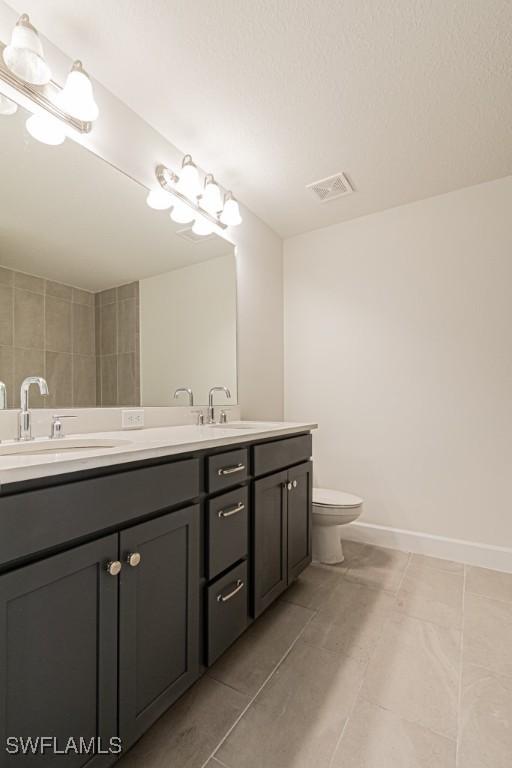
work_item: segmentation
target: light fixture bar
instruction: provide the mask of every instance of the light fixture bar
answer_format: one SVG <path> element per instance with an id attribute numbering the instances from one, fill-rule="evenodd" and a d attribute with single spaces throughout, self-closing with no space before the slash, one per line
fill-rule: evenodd
<path id="1" fill-rule="evenodd" d="M 8 69 L 3 60 L 3 51 L 6 46 L 0 40 L 0 80 L 22 96 L 46 111 L 81 134 L 88 134 L 92 128 L 91 122 L 83 122 L 73 117 L 58 107 L 47 95 L 49 91 L 56 95 L 61 92 L 62 88 L 55 82 L 52 79 L 47 86 L 33 86 L 21 80 Z M 11 95 L 4 94 L 13 100 Z M 25 106 L 25 104 L 20 104 L 20 106 Z"/>
<path id="2" fill-rule="evenodd" d="M 165 191 L 174 196 L 191 208 L 217 227 L 223 230 L 227 229 L 227 225 L 222 222 L 216 217 L 201 207 L 198 203 L 191 200 L 180 192 L 168 182 L 168 178 L 172 181 L 177 181 L 179 177 L 162 164 L 156 167 L 156 177 L 160 185 Z"/>

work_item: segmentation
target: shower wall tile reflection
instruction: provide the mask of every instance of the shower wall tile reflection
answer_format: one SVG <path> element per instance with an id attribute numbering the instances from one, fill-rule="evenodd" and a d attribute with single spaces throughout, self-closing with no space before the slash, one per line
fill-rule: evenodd
<path id="1" fill-rule="evenodd" d="M 42 375 L 48 382 L 50 395 L 43 399 L 35 389 L 31 390 L 31 406 L 51 408 L 135 405 L 140 404 L 138 283 L 133 283 L 96 294 L 81 289 L 0 267 L 0 380 L 6 383 L 8 394 L 8 407 L 19 407 L 19 391 L 22 380 L 28 375 Z"/>

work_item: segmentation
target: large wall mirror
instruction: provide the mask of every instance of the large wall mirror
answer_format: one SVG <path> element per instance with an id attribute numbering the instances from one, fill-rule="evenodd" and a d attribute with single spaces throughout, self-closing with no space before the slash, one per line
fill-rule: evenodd
<path id="1" fill-rule="evenodd" d="M 236 265 L 233 246 L 218 235 L 199 237 L 192 234 L 190 225 L 176 225 L 166 212 L 156 212 L 145 206 L 146 189 L 69 139 L 59 147 L 44 146 L 30 137 L 25 128 L 26 114 L 21 110 L 14 116 L 0 118 L 0 378 L 8 388 L 8 407 L 19 407 L 20 382 L 28 375 L 41 375 L 48 381 L 50 397 L 42 398 L 32 389 L 30 402 L 34 407 L 167 406 L 188 404 L 187 394 L 174 398 L 176 388 L 191 388 L 196 405 L 206 404 L 209 387 L 220 385 L 230 387 L 232 404 L 237 402 L 236 317 Z"/>

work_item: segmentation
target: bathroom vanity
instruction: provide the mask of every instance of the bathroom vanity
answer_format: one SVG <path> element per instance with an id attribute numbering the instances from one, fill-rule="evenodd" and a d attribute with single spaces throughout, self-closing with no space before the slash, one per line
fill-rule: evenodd
<path id="1" fill-rule="evenodd" d="M 139 431 L 132 446 L 86 450 L 44 462 L 25 465 L 19 457 L 0 472 L 0 601 L 2 616 L 0 679 L 0 743 L 10 736 L 53 735 L 65 743 L 69 737 L 100 738 L 104 747 L 112 736 L 120 736 L 125 752 L 285 589 L 311 561 L 312 424 L 257 428 L 179 427 Z M 63 765 L 100 767 L 116 762 L 118 755 L 59 757 Z M 38 760 L 13 756 L 5 764 L 24 765 Z"/>

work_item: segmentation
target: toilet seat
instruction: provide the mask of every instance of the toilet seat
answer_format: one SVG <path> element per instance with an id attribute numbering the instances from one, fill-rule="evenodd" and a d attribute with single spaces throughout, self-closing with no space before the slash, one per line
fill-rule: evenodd
<path id="1" fill-rule="evenodd" d="M 348 509 L 360 507 L 363 503 L 362 499 L 356 495 L 341 491 L 329 489 L 313 488 L 313 503 L 314 507 L 324 508 L 326 512 L 330 509 L 336 508 L 341 509 Z"/>

